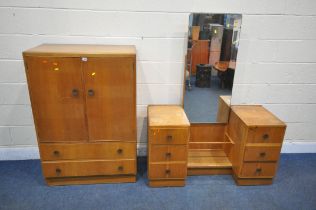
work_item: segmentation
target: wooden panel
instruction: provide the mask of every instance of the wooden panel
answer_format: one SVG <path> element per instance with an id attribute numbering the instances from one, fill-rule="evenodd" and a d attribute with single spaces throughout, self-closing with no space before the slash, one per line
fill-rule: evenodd
<path id="1" fill-rule="evenodd" d="M 149 166 L 150 168 L 148 176 L 149 176 L 149 179 L 161 179 L 180 178 L 185 178 L 187 174 L 187 169 L 185 161 L 184 163 L 151 163 Z"/>
<path id="2" fill-rule="evenodd" d="M 224 142 L 224 136 L 225 132 L 226 124 L 222 123 L 192 123 L 190 127 L 190 142 Z"/>
<path id="3" fill-rule="evenodd" d="M 279 158 L 281 147 L 279 146 L 246 146 L 244 157 L 244 161 L 277 161 Z"/>
<path id="4" fill-rule="evenodd" d="M 200 176 L 201 175 L 228 175 L 232 174 L 232 168 L 188 168 L 188 176 L 192 176 L 196 175 Z"/>
<path id="5" fill-rule="evenodd" d="M 209 40 L 195 40 L 197 41 L 192 41 L 192 54 L 191 52 L 192 60 L 192 74 L 195 75 L 196 73 L 196 65 L 199 64 L 208 64 L 209 62 Z"/>
<path id="6" fill-rule="evenodd" d="M 84 92 L 81 74 L 81 60 L 78 58 L 59 58 L 37 57 L 25 57 L 26 65 L 26 72 L 28 80 L 28 84 L 32 106 L 33 113 L 38 139 L 39 142 L 56 142 L 87 141 L 88 139 L 84 109 Z"/>
<path id="7" fill-rule="evenodd" d="M 135 57 L 136 51 L 135 46 L 129 45 L 97 45 L 75 44 L 43 44 L 23 52 L 23 56 L 43 56 L 66 57 L 80 57 L 82 56 L 87 57 L 91 56 L 96 57 L 100 56 L 121 57 L 125 57 L 129 56 L 131 57 Z"/>
<path id="8" fill-rule="evenodd" d="M 181 145 L 175 145 L 171 146 L 167 145 L 151 145 L 150 150 L 151 151 L 150 160 L 152 162 L 174 161 L 187 161 L 187 146 Z"/>
<path id="9" fill-rule="evenodd" d="M 189 127 L 190 125 L 189 121 L 182 107 L 181 107 L 177 105 L 155 105 L 153 106 L 149 105 L 148 108 L 148 125 L 151 127 L 156 127 L 160 126 L 167 127 Z"/>
<path id="10" fill-rule="evenodd" d="M 136 77 L 135 70 L 135 60 L 131 58 L 88 58 L 88 61 L 83 63 L 83 71 L 85 83 L 86 100 L 89 137 L 90 141 L 103 140 L 111 140 L 136 141 L 136 88 L 135 81 Z"/>
<path id="11" fill-rule="evenodd" d="M 148 185 L 151 187 L 180 187 L 185 186 L 185 180 L 183 179 L 174 179 L 170 180 L 149 180 Z"/>
<path id="12" fill-rule="evenodd" d="M 43 173 L 45 177 L 61 177 L 82 176 L 108 175 L 129 174 L 136 174 L 136 160 L 128 160 L 106 161 L 102 160 L 98 161 L 93 160 L 89 161 L 60 161 L 44 162 L 42 163 Z"/>
<path id="13" fill-rule="evenodd" d="M 154 129 L 149 129 L 149 143 L 156 144 L 187 144 L 189 136 L 189 129 L 185 129 L 181 128 L 177 129 L 167 129 L 161 128 L 163 129 L 156 128 Z"/>
<path id="14" fill-rule="evenodd" d="M 234 173 L 238 174 L 240 170 L 243 159 L 245 141 L 247 134 L 247 132 L 248 128 L 243 124 L 234 111 L 233 110 L 230 114 L 230 116 L 229 123 L 227 127 L 227 138 L 230 138 L 233 142 L 233 146 L 232 144 L 231 150 L 228 157 L 232 164 L 233 169 Z"/>
<path id="15" fill-rule="evenodd" d="M 235 105 L 231 107 L 233 110 L 247 126 L 259 126 L 257 127 L 264 126 L 269 126 L 284 127 L 286 126 L 283 122 L 270 112 L 263 107 L 258 105 Z"/>
<path id="16" fill-rule="evenodd" d="M 282 143 L 284 137 L 285 131 L 285 127 L 257 127 L 255 128 L 250 128 L 248 135 L 248 142 L 255 143 Z"/>
<path id="17" fill-rule="evenodd" d="M 268 163 L 256 162 L 258 163 L 251 163 L 247 162 L 249 163 L 243 163 L 242 169 L 239 177 L 246 177 L 250 178 L 251 177 L 255 178 L 257 177 L 268 178 L 272 178 L 275 174 L 277 166 L 276 162 Z"/>
<path id="18" fill-rule="evenodd" d="M 46 181 L 49 186 L 54 186 L 73 185 L 92 184 L 96 184 L 115 183 L 127 183 L 136 182 L 136 176 L 134 175 L 117 175 L 113 176 L 94 176 L 74 177 L 69 177 L 47 178 Z"/>
<path id="19" fill-rule="evenodd" d="M 136 143 L 118 142 L 103 142 L 101 143 L 91 143 L 69 144 L 40 144 L 40 151 L 42 160 L 60 160 L 93 159 L 135 159 L 136 155 Z"/>
<path id="20" fill-rule="evenodd" d="M 229 118 L 230 108 L 230 102 L 231 96 L 219 96 L 218 105 L 217 119 L 216 121 L 220 123 L 227 123 Z"/>

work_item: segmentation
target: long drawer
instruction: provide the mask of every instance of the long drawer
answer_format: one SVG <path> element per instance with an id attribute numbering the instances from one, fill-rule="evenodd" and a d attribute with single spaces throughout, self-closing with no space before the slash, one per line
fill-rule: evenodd
<path id="1" fill-rule="evenodd" d="M 148 143 L 155 144 L 188 144 L 189 130 L 188 128 L 178 128 L 172 129 L 162 128 L 151 128 L 149 133 L 150 137 L 149 136 L 150 142 Z"/>
<path id="2" fill-rule="evenodd" d="M 285 131 L 285 127 L 258 127 L 254 128 L 250 128 L 248 135 L 248 139 L 247 142 L 250 143 L 281 143 L 283 140 Z"/>
<path id="3" fill-rule="evenodd" d="M 44 143 L 40 144 L 40 149 L 41 157 L 43 161 L 64 160 L 73 160 L 96 159 L 135 159 L 136 155 L 136 143 L 130 142 L 132 143 L 124 142 L 103 142 L 101 143 L 79 143 L 73 144 L 69 143 L 69 144 L 65 143 L 55 144 Z"/>
<path id="4" fill-rule="evenodd" d="M 136 160 L 119 160 L 115 161 L 97 160 L 92 161 L 56 161 L 42 162 L 43 173 L 45 177 L 67 177 L 86 176 L 109 175 L 124 175 L 129 174 L 136 175 Z"/>
<path id="5" fill-rule="evenodd" d="M 150 161 L 153 162 L 172 161 L 187 161 L 187 146 L 185 145 L 150 145 L 150 153 L 151 151 L 150 157 Z"/>
<path id="6" fill-rule="evenodd" d="M 276 161 L 279 159 L 280 151 L 281 147 L 279 146 L 246 146 L 245 151 L 244 157 L 244 161 Z"/>
<path id="7" fill-rule="evenodd" d="M 242 169 L 241 170 L 240 177 L 251 178 L 272 178 L 275 174 L 277 166 L 276 162 L 267 162 L 269 163 L 261 162 L 248 163 L 250 162 L 246 163 L 243 163 Z"/>
<path id="8" fill-rule="evenodd" d="M 149 179 L 164 179 L 177 178 L 184 179 L 187 175 L 187 164 L 185 163 L 169 163 L 171 164 L 165 163 L 152 163 L 148 166 L 150 167 L 149 174 Z"/>

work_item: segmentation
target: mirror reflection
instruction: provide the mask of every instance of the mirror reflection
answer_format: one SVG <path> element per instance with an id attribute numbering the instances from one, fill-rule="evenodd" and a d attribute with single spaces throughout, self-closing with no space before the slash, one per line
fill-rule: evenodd
<path id="1" fill-rule="evenodd" d="M 239 14 L 204 14 L 192 13 L 189 18 L 188 48 L 187 49 L 185 75 L 184 108 L 190 122 L 228 122 L 229 109 L 235 71 L 237 54 L 239 45 L 239 36 L 241 28 L 241 22 L 242 16 Z"/>

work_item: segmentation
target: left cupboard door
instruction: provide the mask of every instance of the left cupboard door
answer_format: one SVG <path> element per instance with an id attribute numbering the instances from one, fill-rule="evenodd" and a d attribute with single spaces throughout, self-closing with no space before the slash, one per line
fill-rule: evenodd
<path id="1" fill-rule="evenodd" d="M 42 57 L 25 57 L 28 85 L 31 101 L 34 120 L 39 142 L 66 142 L 87 141 L 88 136 L 85 117 L 84 96 L 82 77 L 81 60 L 80 58 L 64 58 Z"/>

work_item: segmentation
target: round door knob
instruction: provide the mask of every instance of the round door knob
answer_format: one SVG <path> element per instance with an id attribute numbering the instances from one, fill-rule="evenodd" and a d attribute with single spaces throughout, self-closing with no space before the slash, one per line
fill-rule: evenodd
<path id="1" fill-rule="evenodd" d="M 60 154 L 60 152 L 56 150 L 52 153 L 56 156 L 59 156 Z"/>
<path id="2" fill-rule="evenodd" d="M 168 152 L 165 154 L 166 158 L 170 158 L 171 157 L 171 153 L 169 152 Z"/>
<path id="3" fill-rule="evenodd" d="M 167 138 L 168 141 L 171 141 L 172 139 L 172 135 L 168 135 Z"/>
<path id="4" fill-rule="evenodd" d="M 118 169 L 119 171 L 123 171 L 124 167 L 123 169 L 123 166 L 119 166 Z"/>
<path id="5" fill-rule="evenodd" d="M 117 152 L 118 154 L 122 154 L 123 152 L 123 150 L 122 149 L 118 149 Z"/>
<path id="6" fill-rule="evenodd" d="M 166 169 L 165 172 L 168 176 L 171 172 L 170 169 Z"/>
<path id="7" fill-rule="evenodd" d="M 56 168 L 55 172 L 56 170 L 56 175 L 60 175 L 61 173 L 61 169 L 57 168 Z"/>
<path id="8" fill-rule="evenodd" d="M 258 173 L 262 172 L 262 169 L 261 168 L 257 168 L 256 171 L 256 173 Z"/>
<path id="9" fill-rule="evenodd" d="M 269 139 L 269 135 L 267 134 L 265 134 L 262 136 L 263 140 L 268 140 Z"/>
<path id="10" fill-rule="evenodd" d="M 77 89 L 73 89 L 72 92 L 72 96 L 76 97 L 79 96 L 79 90 Z"/>
<path id="11" fill-rule="evenodd" d="M 88 92 L 89 97 L 90 96 L 94 96 L 94 94 L 95 94 L 93 89 L 89 89 Z"/>
<path id="12" fill-rule="evenodd" d="M 266 155 L 266 153 L 265 152 L 261 152 L 260 155 L 260 157 L 265 157 Z"/>

